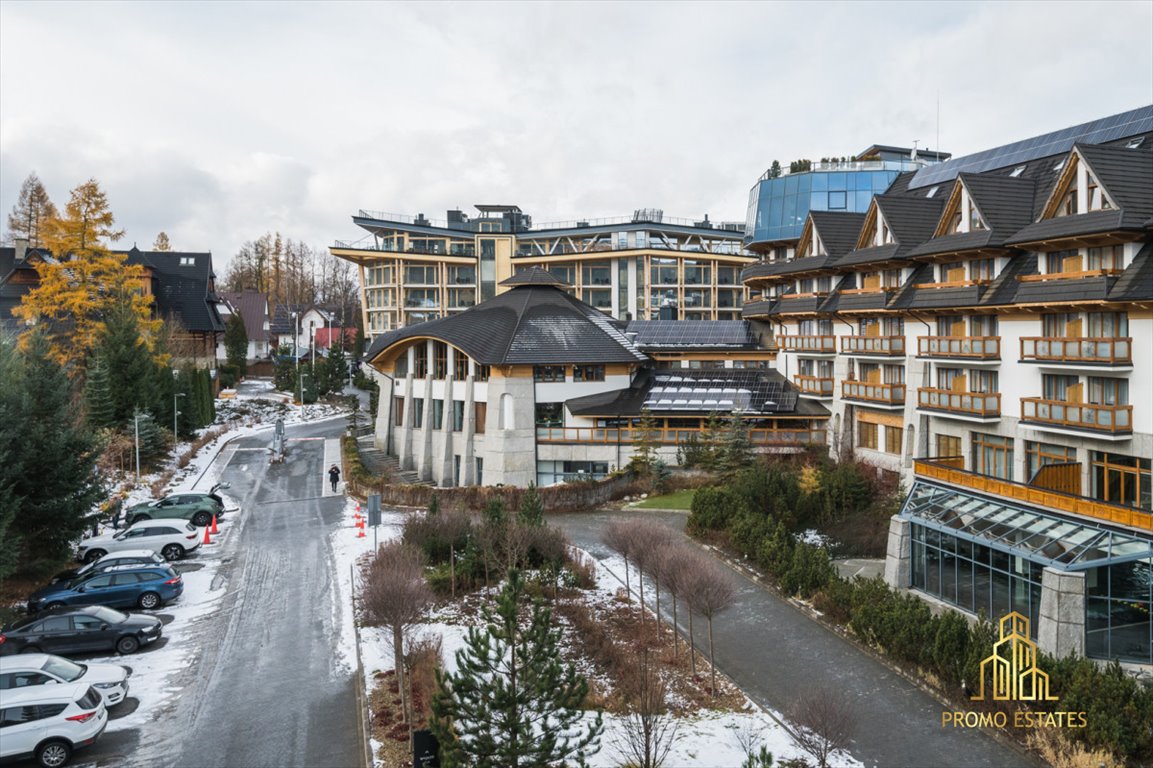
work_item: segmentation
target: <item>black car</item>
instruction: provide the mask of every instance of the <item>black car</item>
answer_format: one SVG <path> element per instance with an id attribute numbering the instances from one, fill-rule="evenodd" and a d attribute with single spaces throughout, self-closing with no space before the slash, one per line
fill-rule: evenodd
<path id="1" fill-rule="evenodd" d="M 152 616 L 129 615 L 104 606 L 87 606 L 79 608 L 67 607 L 43 611 L 35 616 L 15 621 L 0 630 L 0 655 L 41 652 L 61 655 L 91 653 L 114 650 L 122 654 L 130 654 L 160 638 L 162 631 L 162 621 Z"/>

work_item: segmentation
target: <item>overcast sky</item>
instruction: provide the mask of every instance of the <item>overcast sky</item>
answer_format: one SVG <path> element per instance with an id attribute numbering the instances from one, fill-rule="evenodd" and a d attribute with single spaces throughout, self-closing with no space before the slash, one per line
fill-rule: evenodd
<path id="1" fill-rule="evenodd" d="M 349 218 L 360 208 L 443 218 L 445 209 L 483 203 L 518 204 L 537 221 L 626 215 L 641 207 L 663 208 L 667 215 L 743 221 L 749 187 L 774 159 L 851 155 L 874 143 L 936 148 L 938 129 L 941 149 L 960 155 L 1153 103 L 1153 2 L 915 3 L 545 3 L 15 2 L 0 2 L 0 213 L 4 224 L 23 180 L 35 170 L 61 208 L 71 189 L 93 176 L 103 185 L 128 245 L 150 246 L 161 229 L 177 249 L 213 252 L 219 273 L 242 244 L 272 230 L 320 248 L 362 236 Z"/>

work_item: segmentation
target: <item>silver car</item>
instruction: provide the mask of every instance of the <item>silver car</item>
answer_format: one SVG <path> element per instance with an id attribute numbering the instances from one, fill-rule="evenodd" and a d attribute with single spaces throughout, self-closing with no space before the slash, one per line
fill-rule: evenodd
<path id="1" fill-rule="evenodd" d="M 128 679 L 131 673 L 128 668 L 120 665 L 103 663 L 78 663 L 52 654 L 34 653 L 0 657 L 0 698 L 5 698 L 9 692 L 30 686 L 72 683 L 86 683 L 100 693 L 106 706 L 110 707 L 123 702 L 127 696 L 129 688 Z"/>

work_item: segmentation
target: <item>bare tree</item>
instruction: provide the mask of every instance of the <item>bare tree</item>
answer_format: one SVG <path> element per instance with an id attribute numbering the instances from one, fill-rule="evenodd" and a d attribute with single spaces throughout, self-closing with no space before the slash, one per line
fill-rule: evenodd
<path id="1" fill-rule="evenodd" d="M 626 682 L 624 691 L 627 702 L 628 711 L 622 722 L 622 731 L 614 741 L 614 746 L 628 765 L 638 768 L 660 768 L 675 743 L 677 735 L 677 721 L 669 711 L 666 686 L 647 649 L 641 649 L 634 672 Z"/>
<path id="2" fill-rule="evenodd" d="M 816 759 L 820 768 L 827 768 L 829 758 L 834 751 L 848 748 L 856 728 L 856 717 L 847 700 L 831 690 L 821 688 L 802 696 L 793 706 L 790 716 L 794 726 L 794 738 L 798 745 Z"/>
<path id="3" fill-rule="evenodd" d="M 370 566 L 361 592 L 365 614 L 370 624 L 385 627 L 391 630 L 395 665 L 403 712 L 410 729 L 412 721 L 410 710 L 411 697 L 406 685 L 407 678 L 404 666 L 404 640 L 411 627 L 422 618 L 433 597 L 424 577 L 423 569 L 424 559 L 420 549 L 395 541 L 381 546 Z"/>
<path id="4" fill-rule="evenodd" d="M 668 542 L 658 548 L 654 556 L 654 570 L 658 581 L 663 584 L 672 601 L 674 653 L 674 659 L 679 655 L 679 639 L 678 600 L 686 575 L 683 569 L 686 560 L 687 546 L 680 542 Z"/>
<path id="5" fill-rule="evenodd" d="M 613 520 L 605 529 L 602 535 L 602 542 L 623 557 L 625 564 L 626 598 L 627 604 L 631 604 L 631 589 L 629 575 L 629 565 L 633 550 L 632 546 L 633 538 L 627 523 L 623 521 Z"/>
<path id="6" fill-rule="evenodd" d="M 709 647 L 712 695 L 716 696 L 717 691 L 713 628 L 713 618 L 731 606 L 735 599 L 736 591 L 730 576 L 713 560 L 707 556 L 694 552 L 685 564 L 686 570 L 692 574 L 691 582 L 685 592 L 691 610 L 695 610 L 708 620 Z"/>

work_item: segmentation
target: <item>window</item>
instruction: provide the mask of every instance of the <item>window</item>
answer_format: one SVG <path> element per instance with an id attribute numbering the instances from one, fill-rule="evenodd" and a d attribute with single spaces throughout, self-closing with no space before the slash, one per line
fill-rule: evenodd
<path id="1" fill-rule="evenodd" d="M 476 402 L 474 405 L 474 432 L 477 434 L 484 434 L 485 430 L 487 413 L 487 403 L 483 402 Z"/>
<path id="2" fill-rule="evenodd" d="M 475 382 L 487 382 L 490 377 L 490 366 L 477 364 L 475 367 Z"/>
<path id="3" fill-rule="evenodd" d="M 534 367 L 534 381 L 543 383 L 556 382 L 564 382 L 566 370 L 564 366 L 550 365 L 539 365 Z"/>
<path id="4" fill-rule="evenodd" d="M 1124 267 L 1123 246 L 1119 245 L 1101 247 L 1092 247 L 1088 249 L 1087 269 L 1092 270 L 1122 271 Z"/>
<path id="5" fill-rule="evenodd" d="M 195 257 L 189 256 L 181 256 L 179 260 L 180 266 L 195 266 Z"/>
<path id="6" fill-rule="evenodd" d="M 961 438 L 957 436 L 938 434 L 936 437 L 936 445 L 935 458 L 957 458 L 963 456 L 961 442 Z"/>
<path id="7" fill-rule="evenodd" d="M 424 399 L 415 399 L 413 404 L 414 406 L 414 428 L 423 429 L 424 405 Z"/>
<path id="8" fill-rule="evenodd" d="M 1025 441 L 1025 481 L 1031 483 L 1040 469 L 1044 466 L 1059 464 L 1077 463 L 1076 448 L 1033 441 Z"/>
<path id="9" fill-rule="evenodd" d="M 608 264 L 587 264 L 582 267 L 582 286 L 607 286 L 611 285 L 611 270 Z"/>
<path id="10" fill-rule="evenodd" d="M 573 382 L 580 381 L 592 382 L 605 380 L 605 369 L 604 365 L 576 365 L 573 370 Z"/>
<path id="11" fill-rule="evenodd" d="M 982 259 L 970 261 L 970 280 L 991 281 L 994 277 L 994 269 L 995 263 L 993 259 Z"/>
<path id="12" fill-rule="evenodd" d="M 417 378 L 425 378 L 428 374 L 428 359 L 426 346 L 422 342 L 413 346 L 414 356 L 414 376 Z"/>
<path id="13" fill-rule="evenodd" d="M 828 191 L 828 206 L 829 210 L 844 210 L 847 206 L 846 192 L 842 191 Z"/>
<path id="14" fill-rule="evenodd" d="M 1125 338 L 1129 336 L 1127 312 L 1089 312 L 1087 316 L 1087 337 L 1092 338 Z"/>
<path id="15" fill-rule="evenodd" d="M 1143 143 L 1145 138 L 1143 135 L 1142 137 L 1138 137 L 1131 140 L 1126 144 L 1126 149 L 1135 149 L 1139 148 Z"/>
<path id="16" fill-rule="evenodd" d="M 454 356 L 453 370 L 453 376 L 456 381 L 463 381 L 468 378 L 469 364 L 469 358 L 457 350 Z"/>
<path id="17" fill-rule="evenodd" d="M 903 431 L 901 427 L 897 426 L 884 426 L 885 445 L 884 452 L 892 454 L 900 454 L 902 451 L 902 439 Z"/>
<path id="18" fill-rule="evenodd" d="M 1042 378 L 1044 399 L 1068 402 L 1077 402 L 1079 398 L 1075 400 L 1069 399 L 1077 397 L 1079 389 L 1079 378 L 1075 375 L 1042 374 Z"/>
<path id="19" fill-rule="evenodd" d="M 1153 483 L 1151 483 L 1151 459 L 1094 451 L 1090 453 L 1091 471 L 1091 493 L 1094 498 L 1117 504 L 1149 510 L 1153 510 Z"/>
<path id="20" fill-rule="evenodd" d="M 1012 178 L 1017 178 L 1021 176 L 1028 166 L 1022 165 L 1016 167 L 1010 172 L 1009 176 Z"/>
<path id="21" fill-rule="evenodd" d="M 971 464 L 974 472 L 984 475 L 1008 480 L 1012 480 L 1013 454 L 1013 438 L 991 434 L 972 432 L 972 460 Z"/>
<path id="22" fill-rule="evenodd" d="M 976 206 L 970 201 L 969 212 L 969 231 L 975 231 L 987 229 L 986 228 L 985 224 Z"/>
<path id="23" fill-rule="evenodd" d="M 483 458 L 477 456 L 475 460 L 476 466 L 476 485 L 483 485 Z"/>
<path id="24" fill-rule="evenodd" d="M 452 430 L 458 432 L 463 430 L 464 426 L 464 421 L 465 405 L 464 401 L 454 400 L 453 402 L 453 415 Z"/>
<path id="25" fill-rule="evenodd" d="M 476 267 L 471 265 L 450 265 L 448 268 L 448 283 L 454 285 L 463 285 L 474 286 L 476 282 Z"/>
<path id="26" fill-rule="evenodd" d="M 432 423 L 431 428 L 435 430 L 441 429 L 443 422 L 444 403 L 443 399 L 432 399 Z"/>
<path id="27" fill-rule="evenodd" d="M 447 378 L 447 363 L 448 351 L 446 342 L 433 341 L 433 378 L 439 380 Z"/>
<path id="28" fill-rule="evenodd" d="M 1050 313 L 1042 316 L 1042 336 L 1048 338 L 1062 338 L 1079 336 L 1080 316 L 1076 313 Z"/>
<path id="29" fill-rule="evenodd" d="M 1076 187 L 1072 187 L 1066 193 L 1063 199 L 1060 203 L 1057 212 L 1058 217 L 1074 215 L 1078 213 L 1077 201 L 1078 199 Z"/>
<path id="30" fill-rule="evenodd" d="M 1063 250 L 1044 254 L 1045 274 L 1058 274 L 1066 272 L 1076 272 L 1081 271 L 1081 261 L 1079 252 L 1076 250 Z"/>
<path id="31" fill-rule="evenodd" d="M 404 283 L 409 284 L 423 285 L 428 284 L 434 285 L 437 284 L 437 269 L 436 265 L 406 265 L 404 272 Z"/>
<path id="32" fill-rule="evenodd" d="M 563 403 L 537 403 L 535 407 L 535 422 L 538 427 L 563 427 Z"/>
<path id="33" fill-rule="evenodd" d="M 393 399 L 394 407 L 394 425 L 398 427 L 404 426 L 403 425 L 404 398 L 400 397 L 394 397 Z"/>
<path id="34" fill-rule="evenodd" d="M 939 186 L 932 186 L 926 194 L 926 198 L 933 198 L 939 190 Z"/>
<path id="35" fill-rule="evenodd" d="M 650 270 L 650 283 L 653 285 L 675 285 L 679 283 L 678 270 L 675 260 L 669 259 L 661 259 L 653 258 Z"/>
<path id="36" fill-rule="evenodd" d="M 858 447 L 876 450 L 878 445 L 878 424 L 863 422 L 858 422 Z"/>
<path id="37" fill-rule="evenodd" d="M 495 240 L 489 239 L 480 240 L 481 247 L 480 266 L 481 300 L 484 301 L 495 297 L 496 260 L 495 247 Z"/>
<path id="38" fill-rule="evenodd" d="M 407 289 L 405 292 L 405 308 L 421 308 L 423 309 L 439 307 L 439 291 L 434 288 L 428 288 L 424 289 Z"/>
<path id="39" fill-rule="evenodd" d="M 1090 376 L 1088 380 L 1088 402 L 1097 405 L 1128 405 L 1128 379 Z"/>

